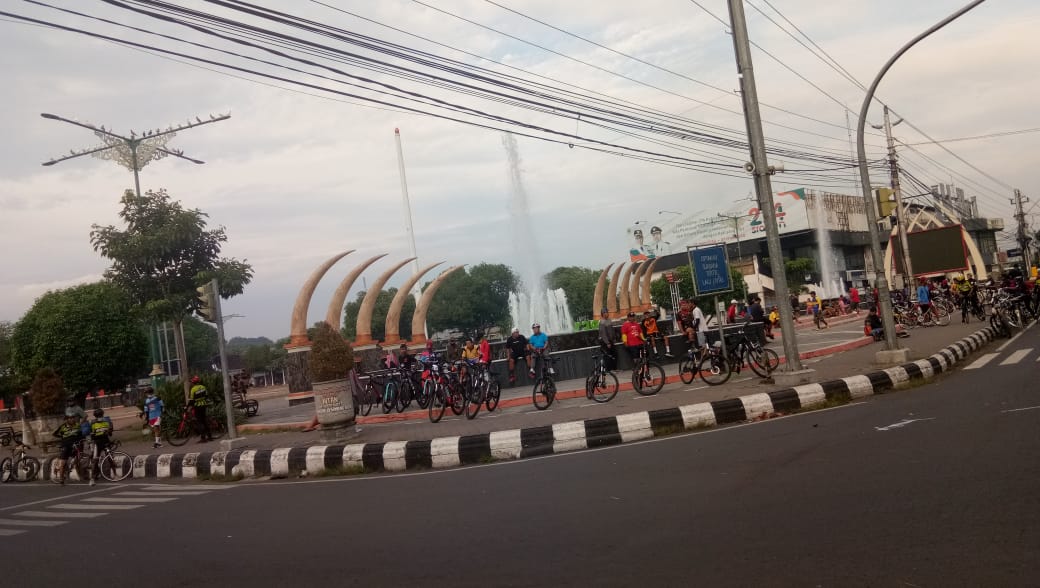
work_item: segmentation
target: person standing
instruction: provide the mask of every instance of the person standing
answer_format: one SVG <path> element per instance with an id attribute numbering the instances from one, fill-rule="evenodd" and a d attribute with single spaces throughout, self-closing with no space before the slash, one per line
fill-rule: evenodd
<path id="1" fill-rule="evenodd" d="M 792 309 L 792 314 L 795 325 L 799 323 L 798 317 L 800 313 L 800 303 L 799 298 L 797 293 L 791 293 L 789 301 Z"/>
<path id="2" fill-rule="evenodd" d="M 608 317 L 608 310 L 605 306 L 601 311 L 601 318 L 598 331 L 598 339 L 601 351 L 604 357 L 604 365 L 609 370 L 614 370 L 617 366 L 617 357 L 615 345 L 616 339 L 612 322 Z"/>
<path id="3" fill-rule="evenodd" d="M 72 409 L 66 409 L 65 416 L 65 420 L 59 428 L 53 432 L 53 436 L 59 439 L 60 445 L 60 452 L 56 463 L 58 480 L 61 485 L 65 484 L 66 463 L 73 453 L 76 445 L 83 437 L 78 418 Z"/>
<path id="4" fill-rule="evenodd" d="M 921 313 L 921 317 L 922 321 L 928 318 L 935 318 L 931 315 L 930 290 L 926 279 L 922 278 L 919 282 L 916 292 L 917 300 Z"/>
<path id="5" fill-rule="evenodd" d="M 188 406 L 193 409 L 195 418 L 198 426 L 201 432 L 201 444 L 212 440 L 207 414 L 207 408 L 210 404 L 209 393 L 206 387 L 201 383 L 201 379 L 197 376 L 193 376 L 191 380 L 192 387 L 189 392 Z"/>
<path id="6" fill-rule="evenodd" d="M 111 419 L 105 415 L 102 409 L 98 408 L 93 411 L 94 420 L 90 423 L 90 437 L 93 443 L 93 451 L 91 458 L 89 477 L 89 485 L 94 487 L 95 483 L 95 470 L 102 452 L 110 445 L 110 436 L 114 430 L 114 426 Z"/>
<path id="7" fill-rule="evenodd" d="M 480 357 L 480 361 L 485 367 L 490 368 L 492 363 L 491 348 L 486 332 L 481 337 L 479 345 Z"/>
<path id="8" fill-rule="evenodd" d="M 859 315 L 860 296 L 858 288 L 852 287 L 849 291 L 850 304 L 855 314 Z"/>
<path id="9" fill-rule="evenodd" d="M 625 347 L 634 365 L 639 358 L 646 343 L 646 341 L 641 324 L 636 321 L 636 316 L 634 312 L 627 313 L 627 320 L 621 325 L 621 340 Z"/>
<path id="10" fill-rule="evenodd" d="M 736 299 L 732 299 L 729 306 L 727 310 L 727 324 L 736 324 L 737 309 L 738 303 Z"/>
<path id="11" fill-rule="evenodd" d="M 515 371 L 516 363 L 520 361 L 525 363 L 530 371 L 532 366 L 530 357 L 528 353 L 528 340 L 520 333 L 519 329 L 514 328 L 510 336 L 506 341 L 506 346 L 508 350 L 508 354 L 509 380 L 511 384 L 515 383 L 516 378 Z"/>
<path id="12" fill-rule="evenodd" d="M 763 334 L 770 339 L 774 339 L 774 335 L 772 333 L 771 325 L 767 318 L 763 307 L 762 306 L 760 298 L 754 297 L 748 309 L 748 313 L 749 317 L 752 322 L 763 324 Z"/>
<path id="13" fill-rule="evenodd" d="M 154 438 L 153 449 L 158 448 L 162 446 L 160 439 L 161 419 L 164 407 L 163 401 L 157 396 L 152 388 L 149 386 L 146 390 L 146 396 L 141 415 L 146 419 L 147 425 L 151 428 Z"/>
<path id="14" fill-rule="evenodd" d="M 823 310 L 821 301 L 817 297 L 816 292 L 810 292 L 810 300 L 806 303 L 813 315 L 814 324 L 818 330 L 829 327 L 823 315 Z"/>
<path id="15" fill-rule="evenodd" d="M 697 304 L 696 300 L 690 301 L 692 322 L 692 330 L 695 335 L 696 344 L 698 349 L 702 351 L 706 348 L 707 342 L 707 322 L 703 313 Z"/>

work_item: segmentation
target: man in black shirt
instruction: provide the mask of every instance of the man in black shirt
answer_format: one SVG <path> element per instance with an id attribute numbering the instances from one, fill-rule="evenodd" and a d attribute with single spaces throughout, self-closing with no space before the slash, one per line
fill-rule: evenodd
<path id="1" fill-rule="evenodd" d="M 515 365 L 518 360 L 525 361 L 529 371 L 532 367 L 531 359 L 528 352 L 528 343 L 527 338 L 520 334 L 519 329 L 514 328 L 510 336 L 506 341 L 506 345 L 509 352 L 508 358 L 509 376 L 510 383 L 515 383 Z"/>
<path id="2" fill-rule="evenodd" d="M 754 297 L 748 309 L 748 315 L 752 322 L 763 324 L 764 334 L 771 339 L 773 339 L 772 329 L 763 309 L 760 298 Z"/>

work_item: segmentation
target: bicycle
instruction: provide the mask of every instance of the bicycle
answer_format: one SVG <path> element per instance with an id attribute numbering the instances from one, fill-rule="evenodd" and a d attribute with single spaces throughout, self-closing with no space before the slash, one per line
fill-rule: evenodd
<path id="1" fill-rule="evenodd" d="M 181 446 L 187 443 L 191 437 L 202 433 L 200 425 L 197 421 L 192 407 L 185 406 L 179 418 L 174 418 L 170 414 L 162 417 L 164 439 L 172 446 Z M 224 436 L 227 431 L 225 422 L 207 413 L 207 419 L 211 435 Z"/>
<path id="2" fill-rule="evenodd" d="M 133 472 L 133 458 L 128 454 L 118 450 L 119 445 L 119 441 L 112 441 L 109 445 L 104 448 L 95 467 L 104 479 L 113 482 L 119 482 L 131 476 Z"/>
<path id="3" fill-rule="evenodd" d="M 733 371 L 727 358 L 722 352 L 722 341 L 717 341 L 710 346 L 698 365 L 698 372 L 707 385 L 720 385 L 728 381 Z"/>
<path id="4" fill-rule="evenodd" d="M 647 396 L 656 394 L 662 389 L 665 382 L 665 373 L 663 367 L 658 363 L 648 358 L 646 345 L 640 346 L 640 352 L 638 357 L 634 363 L 632 377 L 632 384 L 635 391 L 641 395 Z"/>
<path id="5" fill-rule="evenodd" d="M 51 473 L 50 478 L 53 483 L 62 484 L 67 480 L 71 479 L 70 475 L 74 470 L 79 481 L 87 481 L 87 472 L 89 471 L 91 458 L 89 453 L 85 451 L 86 439 L 81 439 L 74 444 L 72 453 L 68 459 L 64 462 L 64 468 L 59 468 L 57 458 L 51 462 Z"/>
<path id="6" fill-rule="evenodd" d="M 532 392 L 534 406 L 539 410 L 545 410 L 554 402 L 556 394 L 555 371 L 554 366 L 559 360 L 551 356 L 547 357 L 542 354 L 536 354 L 536 369 L 537 377 Z M 548 362 L 548 366 L 544 365 Z"/>
<path id="7" fill-rule="evenodd" d="M 746 322 L 740 331 L 735 343 L 727 347 L 727 353 L 732 360 L 731 365 L 736 372 L 740 372 L 744 363 L 748 365 L 756 375 L 766 378 L 779 367 L 779 358 L 777 353 L 771 349 L 764 348 L 759 341 L 754 341 L 747 336 L 745 329 L 750 323 Z"/>
<path id="8" fill-rule="evenodd" d="M 436 423 L 440 421 L 449 405 L 453 413 L 458 416 L 464 412 L 467 400 L 455 372 L 446 371 L 445 366 L 439 362 L 432 362 L 429 367 L 429 375 L 423 386 L 429 389 L 430 399 L 428 408 L 430 421 Z"/>
<path id="9" fill-rule="evenodd" d="M 31 456 L 26 452 L 31 448 L 19 440 L 11 450 L 11 457 L 6 457 L 0 461 L 0 482 L 5 483 L 10 481 L 23 482 L 28 482 L 34 480 L 37 476 L 41 468 L 41 464 L 37 458 Z"/>
<path id="10" fill-rule="evenodd" d="M 591 400 L 601 403 L 606 403 L 613 399 L 617 394 L 619 387 L 618 379 L 612 371 L 606 367 L 606 357 L 602 355 L 594 355 L 593 359 L 598 360 L 591 373 L 587 378 L 585 383 L 586 397 Z"/>

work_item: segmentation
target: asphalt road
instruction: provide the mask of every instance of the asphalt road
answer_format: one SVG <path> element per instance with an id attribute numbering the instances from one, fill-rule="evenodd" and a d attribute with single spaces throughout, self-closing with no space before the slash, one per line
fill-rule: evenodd
<path id="1" fill-rule="evenodd" d="M 0 488 L 0 521 L 7 559 L 0 577 L 16 578 L 23 586 L 51 586 L 92 576 L 91 569 L 111 570 L 114 582 L 162 586 L 272 586 L 324 583 L 351 586 L 694 586 L 1036 586 L 1040 551 L 1040 386 L 1040 329 L 1033 329 L 972 369 L 961 370 L 933 384 L 834 409 L 594 451 L 439 472 L 213 486 L 191 485 L 105 487 L 87 496 L 85 487 Z M 10 521 L 63 521 L 57 526 L 18 526 Z"/>

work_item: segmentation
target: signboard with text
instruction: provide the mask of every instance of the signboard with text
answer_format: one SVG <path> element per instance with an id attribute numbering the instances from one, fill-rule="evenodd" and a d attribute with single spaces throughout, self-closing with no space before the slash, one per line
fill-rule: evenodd
<path id="1" fill-rule="evenodd" d="M 688 248 L 688 252 L 693 278 L 695 294 L 699 296 L 732 291 L 732 282 L 729 268 L 726 244 L 716 244 L 708 246 Z"/>

